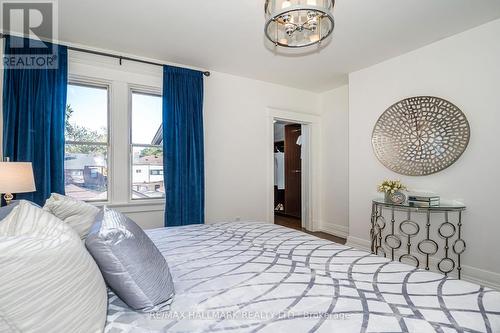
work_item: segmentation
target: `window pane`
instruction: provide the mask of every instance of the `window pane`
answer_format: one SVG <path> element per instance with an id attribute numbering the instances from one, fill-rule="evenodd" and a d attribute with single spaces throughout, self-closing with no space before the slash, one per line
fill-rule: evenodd
<path id="1" fill-rule="evenodd" d="M 85 201 L 107 201 L 108 172 L 107 168 L 108 114 L 108 92 L 106 87 L 98 87 L 73 84 L 69 84 L 66 113 L 65 139 L 71 143 L 66 145 L 65 168 L 65 187 L 66 195 Z M 94 145 L 89 143 L 103 143 L 103 145 Z"/>
<path id="2" fill-rule="evenodd" d="M 91 201 L 107 201 L 107 182 L 108 178 L 107 165 L 107 146 L 103 145 L 67 144 L 65 158 L 65 194 L 78 200 Z"/>
<path id="3" fill-rule="evenodd" d="M 150 95 L 132 92 L 132 143 L 140 145 L 162 145 L 162 134 L 161 130 L 162 118 L 162 96 Z"/>
<path id="4" fill-rule="evenodd" d="M 66 114 L 66 141 L 93 142 L 99 142 L 103 143 L 107 142 L 108 112 L 108 93 L 106 88 L 68 84 L 68 92 Z"/>
<path id="5" fill-rule="evenodd" d="M 160 198 L 164 197 L 165 193 L 163 177 L 163 150 L 161 146 L 154 146 L 152 147 L 133 147 L 132 181 L 132 199 L 137 199 Z"/>

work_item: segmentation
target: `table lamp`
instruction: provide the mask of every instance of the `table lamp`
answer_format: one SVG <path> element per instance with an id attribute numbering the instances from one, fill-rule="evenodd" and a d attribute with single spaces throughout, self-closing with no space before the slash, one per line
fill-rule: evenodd
<path id="1" fill-rule="evenodd" d="M 33 173 L 32 164 L 31 162 L 0 162 L 0 193 L 5 193 L 4 198 L 8 206 L 13 198 L 12 193 L 27 193 L 36 191 Z"/>

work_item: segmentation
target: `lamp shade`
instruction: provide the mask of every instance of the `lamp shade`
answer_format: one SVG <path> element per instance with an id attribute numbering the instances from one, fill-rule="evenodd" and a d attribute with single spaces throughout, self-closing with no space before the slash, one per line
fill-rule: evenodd
<path id="1" fill-rule="evenodd" d="M 36 190 L 33 173 L 32 164 L 31 162 L 0 162 L 0 193 L 24 193 L 37 191 Z"/>

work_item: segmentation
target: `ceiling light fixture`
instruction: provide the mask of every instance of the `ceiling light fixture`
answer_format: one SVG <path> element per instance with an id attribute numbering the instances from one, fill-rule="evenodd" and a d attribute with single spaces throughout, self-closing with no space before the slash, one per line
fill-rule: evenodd
<path id="1" fill-rule="evenodd" d="M 292 48 L 300 48 L 309 46 L 320 43 L 331 35 L 334 29 L 334 19 L 333 14 L 334 0 L 266 0 L 265 7 L 266 22 L 265 29 L 266 37 L 277 46 Z"/>

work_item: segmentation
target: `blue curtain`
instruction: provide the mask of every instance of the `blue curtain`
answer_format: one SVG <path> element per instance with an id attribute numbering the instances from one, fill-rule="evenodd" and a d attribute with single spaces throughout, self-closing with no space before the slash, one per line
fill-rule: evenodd
<path id="1" fill-rule="evenodd" d="M 169 66 L 164 66 L 163 87 L 163 137 L 166 198 L 165 226 L 178 226 L 204 223 L 204 142 L 203 119 L 203 72 Z"/>
<path id="2" fill-rule="evenodd" d="M 14 37 L 7 37 L 5 44 L 5 56 L 37 55 L 50 53 L 56 55 L 57 69 L 41 68 L 24 68 L 4 67 L 3 96 L 3 155 L 14 161 L 27 161 L 32 162 L 37 191 L 33 193 L 19 194 L 15 198 L 30 200 L 42 206 L 52 192 L 64 194 L 64 147 L 65 113 L 67 90 L 67 47 L 46 43 L 47 49 L 29 47 L 29 43 L 35 41 Z"/>

